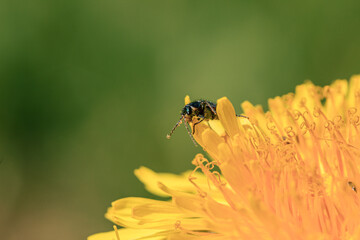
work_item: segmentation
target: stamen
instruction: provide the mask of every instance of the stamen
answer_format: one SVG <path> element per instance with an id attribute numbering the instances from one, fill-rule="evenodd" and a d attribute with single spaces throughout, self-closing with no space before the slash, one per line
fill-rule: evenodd
<path id="1" fill-rule="evenodd" d="M 118 226 L 114 225 L 113 226 L 117 240 L 121 240 L 120 239 L 117 227 Z"/>
<path id="2" fill-rule="evenodd" d="M 182 228 L 181 225 L 181 221 L 179 220 L 177 220 L 174 225 L 175 229 L 176 230 L 180 230 L 181 232 Z"/>
<path id="3" fill-rule="evenodd" d="M 193 171 L 192 171 L 188 177 L 188 180 L 194 185 L 198 192 L 200 196 L 201 197 L 205 198 L 207 196 L 206 192 L 205 192 L 196 184 L 194 180 L 198 179 L 194 176 L 193 176 L 198 169 L 200 169 L 199 165 L 198 167 L 197 165 Z M 207 180 L 207 181 L 210 189 L 210 183 L 208 177 Z"/>

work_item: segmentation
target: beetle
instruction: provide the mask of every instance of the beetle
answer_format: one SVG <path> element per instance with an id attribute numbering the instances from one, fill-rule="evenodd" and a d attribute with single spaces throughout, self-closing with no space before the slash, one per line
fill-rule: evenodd
<path id="1" fill-rule="evenodd" d="M 195 134 L 195 129 L 196 125 L 204 121 L 215 120 L 219 119 L 217 114 L 216 112 L 216 108 L 217 104 L 207 100 L 198 100 L 194 101 L 189 103 L 190 104 L 185 105 L 181 111 L 181 115 L 180 119 L 175 125 L 169 134 L 167 134 L 167 138 L 170 139 L 172 134 L 179 125 L 184 121 L 185 121 L 185 126 L 190 137 L 196 146 L 197 146 L 195 139 L 193 138 L 193 134 Z M 188 125 L 189 123 L 193 123 L 193 127 L 192 132 L 190 130 Z M 241 115 L 237 115 L 236 116 L 240 117 L 249 118 L 248 117 Z M 195 118 L 198 121 L 194 121 Z"/>

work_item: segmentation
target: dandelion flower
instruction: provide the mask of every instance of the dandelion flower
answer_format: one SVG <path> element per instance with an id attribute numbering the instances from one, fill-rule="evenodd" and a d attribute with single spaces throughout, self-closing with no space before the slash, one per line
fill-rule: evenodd
<path id="1" fill-rule="evenodd" d="M 338 80 L 329 86 L 318 87 L 310 82 L 297 86 L 295 92 L 268 100 L 269 111 L 265 113 L 260 106 L 254 106 L 246 101 L 241 105 L 245 115 L 250 119 L 236 117 L 233 104 L 225 97 L 218 100 L 216 109 L 219 120 L 205 121 L 197 125 L 194 137 L 207 153 L 207 158 L 199 153 L 193 160 L 194 170 L 178 175 L 163 173 L 156 173 L 144 167 L 135 170 L 135 174 L 144 184 L 147 190 L 157 195 L 172 198 L 164 201 L 131 197 L 114 201 L 105 216 L 117 225 L 123 227 L 107 233 L 101 233 L 90 236 L 88 240 L 167 239 L 205 239 L 210 240 L 233 239 L 302 239 L 306 240 L 319 239 L 360 239 L 360 203 L 359 199 L 360 179 L 360 76 L 353 76 L 349 83 L 345 80 Z"/>

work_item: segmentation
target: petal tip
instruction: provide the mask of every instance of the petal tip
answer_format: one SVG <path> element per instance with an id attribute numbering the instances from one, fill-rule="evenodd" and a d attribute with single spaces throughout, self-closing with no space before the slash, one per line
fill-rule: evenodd
<path id="1" fill-rule="evenodd" d="M 223 103 L 228 101 L 230 100 L 226 97 L 223 97 L 217 100 L 217 104 Z"/>
<path id="2" fill-rule="evenodd" d="M 189 95 L 186 95 L 184 100 L 185 104 L 186 105 L 190 103 L 191 103 L 191 101 Z"/>

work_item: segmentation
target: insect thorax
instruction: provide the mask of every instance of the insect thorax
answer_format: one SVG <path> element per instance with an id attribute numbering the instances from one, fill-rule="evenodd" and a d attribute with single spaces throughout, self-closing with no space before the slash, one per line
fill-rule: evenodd
<path id="1" fill-rule="evenodd" d="M 190 103 L 185 106 L 182 112 L 182 114 L 187 120 L 188 121 L 192 121 L 193 117 L 206 120 L 210 120 L 217 119 L 216 108 L 216 104 L 213 103 L 208 101 L 202 100 L 198 101 L 195 101 Z"/>

